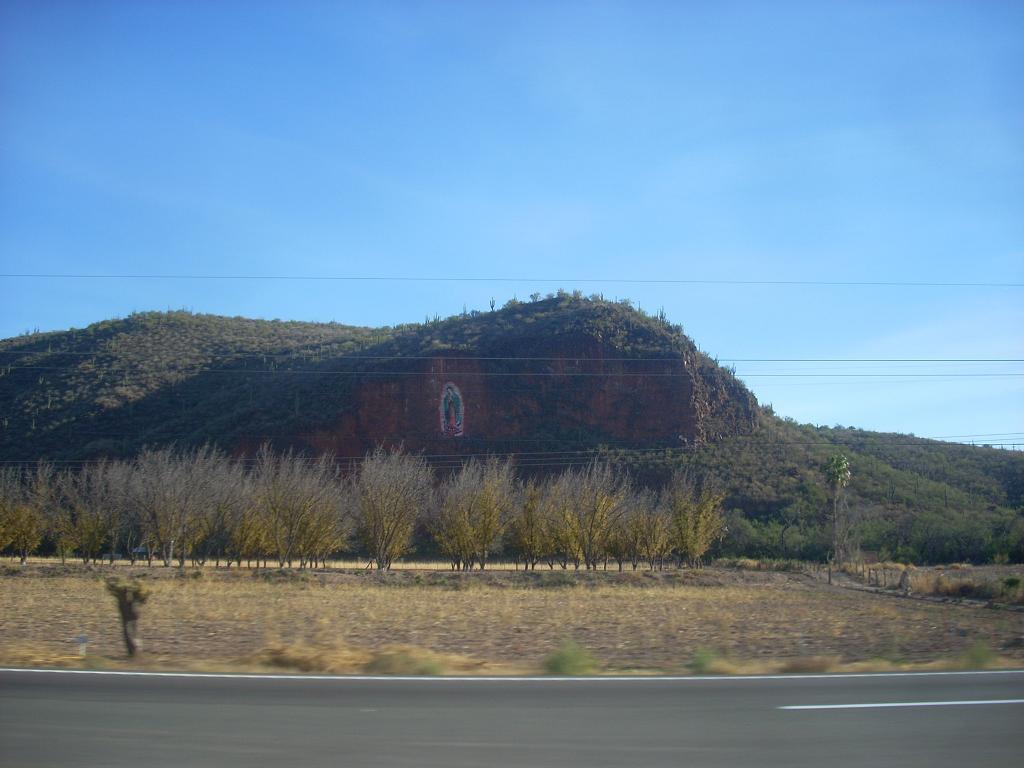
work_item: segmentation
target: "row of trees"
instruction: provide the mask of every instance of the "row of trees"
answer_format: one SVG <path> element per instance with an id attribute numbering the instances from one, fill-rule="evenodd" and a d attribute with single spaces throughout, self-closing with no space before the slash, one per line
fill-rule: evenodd
<path id="1" fill-rule="evenodd" d="M 701 564 L 702 557 L 725 530 L 721 495 L 677 473 L 660 493 L 635 486 L 627 476 L 600 462 L 540 481 L 518 479 L 510 461 L 471 461 L 440 482 L 422 457 L 377 450 L 348 472 L 327 456 L 312 458 L 262 448 L 253 461 L 236 460 L 211 447 L 192 451 L 145 450 L 132 462 L 102 461 L 73 470 L 58 470 L 44 462 L 29 470 L 15 466 L 0 470 L 0 548 L 12 551 L 24 561 L 46 543 L 62 560 L 75 556 L 89 563 L 121 553 L 133 562 L 204 563 L 313 567 L 346 550 L 361 553 L 379 569 L 389 569 L 396 559 L 411 553 L 415 542 L 431 542 L 455 569 L 485 568 L 498 553 L 528 567 L 595 568 L 612 560 L 619 566 L 662 568 L 666 562 Z"/>

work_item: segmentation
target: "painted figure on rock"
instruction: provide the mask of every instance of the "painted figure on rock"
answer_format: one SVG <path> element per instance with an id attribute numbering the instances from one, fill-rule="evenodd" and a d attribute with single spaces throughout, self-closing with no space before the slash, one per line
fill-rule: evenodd
<path id="1" fill-rule="evenodd" d="M 463 424 L 464 410 L 462 397 L 458 387 L 453 383 L 449 382 L 445 384 L 441 400 L 440 407 L 441 428 L 444 435 L 450 437 L 457 437 L 463 435 L 464 428 Z"/>

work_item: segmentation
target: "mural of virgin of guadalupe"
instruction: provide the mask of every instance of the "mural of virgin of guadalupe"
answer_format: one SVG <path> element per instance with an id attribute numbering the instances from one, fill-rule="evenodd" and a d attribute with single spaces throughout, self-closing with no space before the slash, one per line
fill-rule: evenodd
<path id="1" fill-rule="evenodd" d="M 463 435 L 463 401 L 459 388 L 453 383 L 449 382 L 445 384 L 440 405 L 440 415 L 442 432 L 445 436 L 456 437 Z"/>

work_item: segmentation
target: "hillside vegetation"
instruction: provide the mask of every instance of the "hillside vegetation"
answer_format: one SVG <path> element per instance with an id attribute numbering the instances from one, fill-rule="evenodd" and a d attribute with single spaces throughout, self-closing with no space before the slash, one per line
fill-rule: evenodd
<path id="1" fill-rule="evenodd" d="M 720 551 L 738 555 L 819 559 L 829 548 L 827 524 L 828 489 L 822 470 L 830 456 L 840 453 L 850 460 L 851 480 L 842 501 L 846 513 L 852 517 L 860 547 L 884 559 L 931 563 L 998 560 L 1024 561 L 1024 455 L 1018 452 L 933 441 L 902 434 L 873 432 L 851 428 L 803 425 L 766 414 L 754 434 L 728 437 L 692 451 L 605 451 L 607 458 L 626 465 L 634 475 L 656 485 L 680 466 L 725 491 L 729 533 Z"/>
<path id="2" fill-rule="evenodd" d="M 5 460 L 68 459 L 132 455 L 147 444 L 193 445 L 231 440 L 241 431 L 266 429 L 265 436 L 272 437 L 303 419 L 314 408 L 317 380 L 310 374 L 285 372 L 313 367 L 328 358 L 354 354 L 386 338 L 392 331 L 330 324 L 249 320 L 179 312 L 141 313 L 64 332 L 34 334 L 0 342 L 0 406 L 4 415 L 0 454 Z"/>
<path id="3" fill-rule="evenodd" d="M 528 303 L 512 300 L 500 310 L 429 319 L 423 323 L 373 329 L 342 325 L 252 320 L 178 312 L 136 314 L 69 331 L 28 335 L 0 342 L 0 459 L 22 461 L 39 458 L 76 460 L 104 456 L 130 457 L 147 445 L 197 446 L 211 441 L 230 448 L 267 441 L 292 446 L 299 432 L 329 424 L 346 405 L 346 396 L 361 377 L 406 374 L 424 357 L 476 355 L 490 376 L 550 375 L 552 357 L 565 357 L 552 345 L 569 343 L 585 350 L 587 359 L 681 360 L 694 375 L 704 416 L 702 427 L 711 436 L 727 435 L 732 428 L 731 405 L 742 402 L 745 409 L 756 409 L 756 400 L 732 375 L 699 351 L 680 327 L 632 309 L 628 303 L 562 294 Z M 515 376 L 509 376 L 505 389 L 515 390 Z"/>
<path id="4" fill-rule="evenodd" d="M 238 455 L 267 441 L 278 449 L 311 450 L 298 436 L 333 423 L 357 383 L 379 375 L 400 375 L 422 358 L 471 356 L 511 389 L 520 374 L 552 375 L 568 341 L 589 361 L 678 361 L 692 376 L 701 438 L 683 443 L 647 444 L 617 440 L 599 431 L 562 433 L 549 420 L 514 444 L 480 440 L 475 451 L 522 454 L 519 474 L 536 477 L 599 457 L 629 471 L 637 485 L 661 488 L 676 469 L 723 492 L 729 532 L 715 552 L 764 556 L 822 558 L 828 551 L 826 518 L 830 494 L 822 469 L 829 456 L 842 452 L 849 460 L 852 476 L 842 504 L 855 524 L 860 547 L 883 556 L 922 561 L 1021 559 L 1024 534 L 1024 458 L 1020 453 L 937 442 L 905 435 L 800 425 L 762 409 L 733 373 L 699 350 L 678 326 L 619 302 L 561 293 L 486 311 L 386 328 L 228 318 L 183 312 L 142 313 L 69 331 L 27 335 L 0 342 L 0 461 L 27 466 L 42 458 L 70 468 L 100 457 L 131 459 L 147 446 L 187 449 L 211 443 Z M 442 476 L 454 461 L 427 456 Z"/>

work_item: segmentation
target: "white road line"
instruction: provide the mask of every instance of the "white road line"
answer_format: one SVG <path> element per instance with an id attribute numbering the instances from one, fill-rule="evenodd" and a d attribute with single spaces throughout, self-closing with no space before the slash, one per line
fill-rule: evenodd
<path id="1" fill-rule="evenodd" d="M 986 705 L 1024 704 L 1024 699 L 1007 699 L 1005 700 L 973 700 L 951 701 L 903 702 L 868 703 L 819 705 L 794 705 L 777 707 L 782 710 L 826 710 L 916 707 L 955 706 Z"/>
<path id="2" fill-rule="evenodd" d="M 24 673 L 168 678 L 224 679 L 283 680 L 305 681 L 309 680 L 342 682 L 355 681 L 450 682 L 560 682 L 583 683 L 648 682 L 736 682 L 766 680 L 848 679 L 865 678 L 977 676 L 982 675 L 1024 675 L 1024 669 L 1004 670 L 867 673 L 752 675 L 718 676 L 613 676 L 568 677 L 554 676 L 441 676 L 375 675 L 312 675 L 288 674 L 168 672 L 29 668 L 0 668 L 0 673 Z"/>

